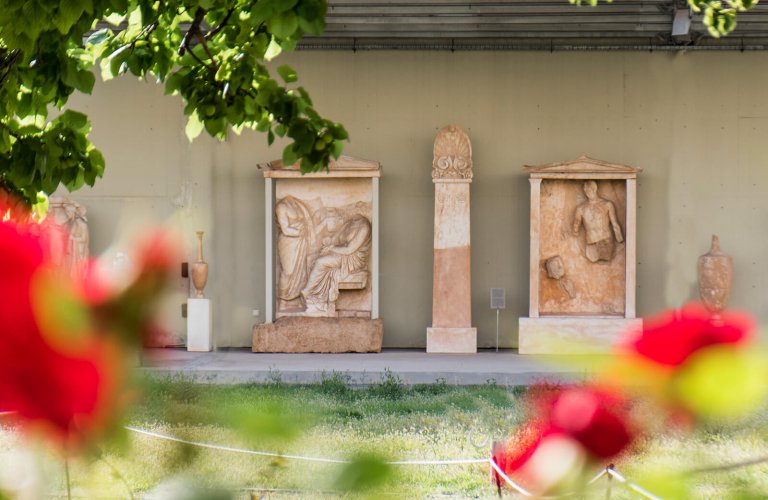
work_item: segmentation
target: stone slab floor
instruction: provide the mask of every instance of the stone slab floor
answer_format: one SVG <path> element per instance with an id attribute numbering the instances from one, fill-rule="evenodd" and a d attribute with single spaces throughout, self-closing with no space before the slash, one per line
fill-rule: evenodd
<path id="1" fill-rule="evenodd" d="M 595 359 L 583 356 L 570 357 L 518 355 L 516 350 L 482 350 L 475 354 L 426 354 L 424 350 L 388 349 L 380 353 L 308 354 L 255 353 L 247 349 L 230 349 L 213 352 L 188 352 L 182 349 L 148 349 L 142 353 L 139 371 L 158 375 L 185 376 L 201 382 L 229 384 L 236 383 L 259 383 L 280 381 L 284 383 L 299 384 L 317 382 L 338 372 L 352 385 L 366 385 L 378 383 L 390 374 L 406 385 L 442 382 L 455 385 L 482 385 L 492 383 L 504 386 L 526 385 L 544 379 L 561 381 L 581 379 L 589 376 L 589 368 L 595 366 Z"/>

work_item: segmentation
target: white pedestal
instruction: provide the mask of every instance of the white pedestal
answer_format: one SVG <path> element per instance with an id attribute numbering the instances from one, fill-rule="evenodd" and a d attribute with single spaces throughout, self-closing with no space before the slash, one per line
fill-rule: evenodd
<path id="1" fill-rule="evenodd" d="M 612 352 L 617 340 L 621 339 L 626 332 L 632 330 L 637 331 L 642 330 L 642 319 L 638 318 L 608 317 L 545 317 L 533 318 L 519 317 L 519 354 L 584 354 L 607 353 Z"/>
<path id="2" fill-rule="evenodd" d="M 187 304 L 187 351 L 207 352 L 212 350 L 212 318 L 211 303 L 209 299 L 202 298 L 189 298 Z"/>

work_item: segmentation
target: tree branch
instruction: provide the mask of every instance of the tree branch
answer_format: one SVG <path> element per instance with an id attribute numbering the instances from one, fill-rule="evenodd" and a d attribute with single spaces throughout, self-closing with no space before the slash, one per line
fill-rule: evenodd
<path id="1" fill-rule="evenodd" d="M 190 42 L 191 38 L 200 30 L 200 24 L 201 24 L 205 14 L 205 10 L 201 8 L 198 8 L 195 14 L 195 17 L 189 28 L 182 39 L 178 52 L 179 56 L 183 56 L 188 49 L 191 53 Z"/>
<path id="2" fill-rule="evenodd" d="M 0 65 L 3 71 L 0 75 L 0 87 L 2 87 L 5 82 L 15 66 L 21 58 L 21 51 L 18 49 L 14 49 L 8 54 L 4 58 L 4 59 Z"/>
<path id="3" fill-rule="evenodd" d="M 219 33 L 227 24 L 229 20 L 235 9 L 231 7 L 224 18 L 218 26 L 214 29 L 210 31 L 205 35 L 205 40 L 209 40 Z"/>
<path id="4" fill-rule="evenodd" d="M 189 28 L 183 38 L 178 53 L 181 57 L 187 52 L 198 62 L 212 71 L 217 71 L 218 66 L 207 44 L 206 39 L 200 28 L 206 12 L 203 8 L 198 8 L 195 14 L 195 17 Z M 207 55 L 211 64 L 206 63 L 196 55 L 192 49 L 191 44 L 193 37 L 201 44 Z"/>

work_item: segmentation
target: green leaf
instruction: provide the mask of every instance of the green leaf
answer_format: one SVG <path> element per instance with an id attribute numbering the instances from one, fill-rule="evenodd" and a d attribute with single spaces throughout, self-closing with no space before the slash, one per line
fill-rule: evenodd
<path id="1" fill-rule="evenodd" d="M 191 142 L 197 137 L 198 137 L 203 130 L 204 126 L 202 121 L 201 121 L 197 111 L 194 111 L 190 116 L 185 127 L 185 133 L 189 141 Z"/>
<path id="2" fill-rule="evenodd" d="M 284 148 L 282 155 L 283 166 L 289 166 L 294 164 L 298 161 L 299 157 L 296 153 L 294 149 L 294 144 L 290 144 Z"/>
<path id="3" fill-rule="evenodd" d="M 287 11 L 273 17 L 267 21 L 267 26 L 269 31 L 276 36 L 283 39 L 288 39 L 295 33 L 298 28 L 298 18 L 293 11 Z"/>
<path id="4" fill-rule="evenodd" d="M 332 155 L 334 159 L 338 159 L 341 155 L 343 151 L 344 147 L 344 142 L 341 140 L 335 140 L 333 143 Z"/>
<path id="5" fill-rule="evenodd" d="M 742 350 L 730 345 L 719 345 L 702 349 L 686 361 L 676 379 L 674 387 L 677 397 L 696 413 L 706 418 L 727 419 L 742 417 L 761 406 L 768 393 L 768 386 L 764 383 L 768 375 L 768 357 L 765 352 L 756 349 Z"/>
<path id="6" fill-rule="evenodd" d="M 113 34 L 111 30 L 106 28 L 93 32 L 86 40 L 86 44 L 91 45 L 99 45 L 111 38 Z"/>
<path id="7" fill-rule="evenodd" d="M 345 465 L 334 484 L 335 488 L 345 491 L 358 492 L 372 489 L 380 485 L 392 475 L 393 471 L 393 467 L 387 463 L 383 458 L 377 455 L 368 453 L 355 456 L 350 463 Z"/>
<path id="8" fill-rule="evenodd" d="M 81 0 L 66 0 L 58 3 L 59 8 L 56 16 L 54 16 L 53 22 L 61 34 L 67 34 L 71 28 L 78 20 L 84 11 L 85 5 Z"/>
<path id="9" fill-rule="evenodd" d="M 125 20 L 126 16 L 124 13 L 118 12 L 114 12 L 103 19 L 114 26 L 118 26 Z"/>
<path id="10" fill-rule="evenodd" d="M 90 127 L 87 116 L 84 114 L 76 111 L 70 110 L 66 110 L 60 117 L 59 119 L 66 124 L 72 128 L 80 132 L 85 133 L 89 131 Z"/>
<path id="11" fill-rule="evenodd" d="M 268 62 L 276 57 L 282 52 L 282 48 L 280 44 L 276 41 L 274 37 L 270 39 L 270 40 L 263 58 Z"/>
<path id="12" fill-rule="evenodd" d="M 38 192 L 36 195 L 35 202 L 32 206 L 33 212 L 39 217 L 44 217 L 47 213 L 49 209 L 49 199 L 47 195 L 43 192 Z"/>
<path id="13" fill-rule="evenodd" d="M 21 24 L 20 32 L 24 33 L 32 40 L 36 39 L 45 26 L 47 20 L 47 16 L 45 11 L 36 0 L 27 0 L 22 7 L 23 20 L 19 20 Z"/>
<path id="14" fill-rule="evenodd" d="M 298 78 L 296 71 L 288 65 L 282 65 L 277 68 L 277 72 L 286 83 L 297 82 Z"/>

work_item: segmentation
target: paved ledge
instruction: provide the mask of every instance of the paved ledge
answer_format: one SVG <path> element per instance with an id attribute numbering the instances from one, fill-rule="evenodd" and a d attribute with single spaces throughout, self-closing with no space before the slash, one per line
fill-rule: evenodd
<path id="1" fill-rule="evenodd" d="M 336 372 L 346 377 L 351 385 L 364 386 L 380 382 L 389 371 L 405 384 L 422 384 L 440 381 L 453 385 L 479 385 L 494 383 L 504 386 L 526 385 L 543 380 L 563 381 L 587 378 L 591 367 L 595 366 L 593 359 L 584 357 L 544 356 L 519 355 L 516 350 L 481 350 L 476 354 L 428 354 L 422 350 L 390 349 L 380 353 L 308 354 L 254 353 L 247 349 L 232 349 L 206 353 L 189 352 L 179 349 L 148 349 L 142 355 L 139 371 L 159 376 L 170 375 L 188 377 L 196 381 L 222 384 L 280 382 L 292 384 L 315 383 Z"/>

